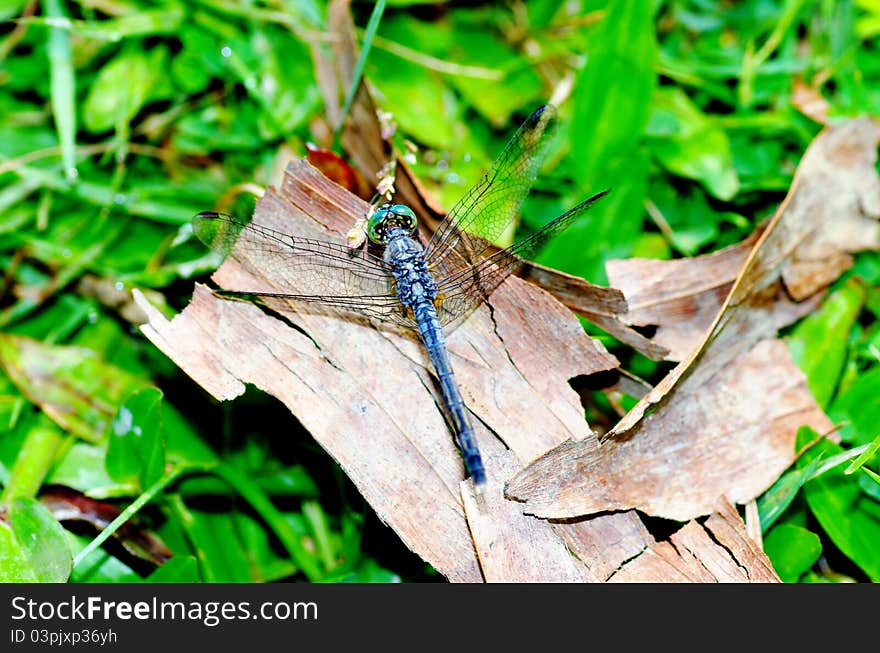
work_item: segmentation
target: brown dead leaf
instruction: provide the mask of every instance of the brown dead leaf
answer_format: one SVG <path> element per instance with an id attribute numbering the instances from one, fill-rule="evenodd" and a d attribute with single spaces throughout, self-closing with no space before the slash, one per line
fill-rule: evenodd
<path id="1" fill-rule="evenodd" d="M 40 493 L 40 501 L 58 521 L 87 523 L 94 527 L 96 533 L 104 529 L 121 514 L 122 510 L 112 503 L 91 498 L 78 491 L 62 486 L 45 486 Z M 174 556 L 158 535 L 139 525 L 136 518 L 134 521 L 126 521 L 119 529 L 114 532 L 113 536 L 130 554 L 159 566 Z"/>
<path id="2" fill-rule="evenodd" d="M 642 327 L 656 327 L 650 341 L 668 349 L 667 360 L 681 361 L 699 345 L 720 310 L 760 233 L 756 233 L 742 242 L 711 254 L 689 258 L 666 260 L 639 259 L 609 260 L 606 265 L 609 283 L 622 291 L 627 300 L 628 310 L 621 318 L 626 324 Z"/>
<path id="3" fill-rule="evenodd" d="M 877 246 L 877 218 L 880 214 L 880 181 L 875 166 L 880 124 L 861 118 L 825 130 L 811 144 L 799 167 L 790 192 L 750 254 L 728 298 L 702 343 L 652 390 L 609 433 L 610 442 L 599 447 L 594 439 L 565 443 L 533 463 L 509 482 L 506 495 L 525 502 L 528 513 L 546 517 L 569 517 L 609 510 L 638 508 L 648 513 L 683 520 L 708 513 L 719 495 L 744 503 L 763 491 L 793 461 L 795 429 L 805 423 L 819 432 L 828 432 L 832 425 L 816 404 L 783 343 L 772 340 L 778 326 L 779 301 L 790 306 L 819 293 L 850 257 L 848 251 Z"/>
<path id="4" fill-rule="evenodd" d="M 566 380 L 617 367 L 617 361 L 587 335 L 569 311 L 535 286 L 511 276 L 490 296 L 491 308 L 483 306 L 448 337 L 448 346 L 465 401 L 477 419 L 479 445 L 488 458 L 487 471 L 497 496 L 486 496 L 486 515 L 469 528 L 459 486 L 464 473 L 461 458 L 438 404 L 442 404 L 426 354 L 414 336 L 393 329 L 385 331 L 337 314 L 295 311 L 281 301 L 265 302 L 285 320 L 268 315 L 250 303 L 218 298 L 201 285 L 196 288 L 191 305 L 169 322 L 143 300 L 139 302 L 150 318 L 143 333 L 217 399 L 237 397 L 250 382 L 281 400 L 344 469 L 383 521 L 389 524 L 411 548 L 452 581 L 478 581 L 483 578 L 473 542 L 484 552 L 483 534 L 502 528 L 509 551 L 535 551 L 536 559 L 570 549 L 588 551 L 596 530 L 588 523 L 549 526 L 524 515 L 500 497 L 500 485 L 513 469 L 512 460 L 528 461 L 564 440 L 590 437 L 578 397 Z M 303 160 L 290 165 L 280 191 L 270 187 L 256 205 L 255 220 L 267 226 L 306 237 L 343 241 L 342 235 L 367 208 L 363 201 L 331 183 Z M 213 277 L 222 288 L 245 290 L 282 290 L 271 277 L 256 277 L 229 259 Z M 554 568 L 545 567 L 544 581 L 591 577 L 587 563 L 573 559 Z M 615 547 L 603 558 L 616 566 L 632 555 L 633 544 Z M 499 577 L 487 557 L 487 577 Z M 506 445 L 514 458 L 498 458 Z M 638 520 L 634 513 L 618 521 Z"/>

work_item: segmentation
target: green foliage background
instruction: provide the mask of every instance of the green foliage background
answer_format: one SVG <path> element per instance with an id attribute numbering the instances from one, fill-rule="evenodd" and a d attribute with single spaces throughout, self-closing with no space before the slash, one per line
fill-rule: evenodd
<path id="1" fill-rule="evenodd" d="M 192 237 L 188 221 L 199 211 L 218 207 L 247 216 L 253 207 L 252 188 L 267 185 L 287 158 L 303 155 L 306 141 L 330 144 L 311 54 L 328 45 L 324 2 L 132 1 L 5 0 L 0 7 L 0 139 L 0 443 L 0 478 L 5 506 L 0 531 L 0 578 L 6 580 L 113 581 L 442 580 L 383 527 L 335 465 L 278 403 L 255 392 L 219 407 L 150 344 L 132 323 L 130 290 L 138 287 L 169 315 L 186 304 L 193 285 L 219 263 Z M 572 87 L 560 110 L 568 129 L 523 212 L 520 231 L 533 230 L 594 190 L 613 188 L 615 193 L 543 251 L 540 261 L 602 284 L 605 259 L 636 256 L 665 258 L 709 252 L 742 239 L 779 205 L 802 153 L 820 128 L 791 102 L 796 79 L 822 93 L 832 121 L 880 112 L 880 4 L 874 0 L 614 1 L 471 3 L 398 1 L 386 8 L 364 69 L 382 108 L 392 113 L 402 137 L 420 146 L 415 169 L 447 207 L 479 176 L 520 121 L 559 88 Z M 880 335 L 874 318 L 880 309 L 880 257 L 866 252 L 834 287 L 823 308 L 785 334 L 819 402 L 842 427 L 842 445 L 823 442 L 809 450 L 758 502 L 767 551 L 784 581 L 879 580 L 880 574 L 880 484 L 875 473 L 880 417 Z M 109 502 L 125 509 L 117 520 L 141 535 L 101 548 L 92 541 Z M 596 332 L 632 371 L 655 381 L 665 371 Z M 355 2 L 355 23 L 365 26 L 374 4 Z M 175 555 L 159 568 L 152 534 Z M 59 511 L 59 488 L 74 489 L 78 498 Z M 598 402 L 591 422 L 614 419 Z"/>

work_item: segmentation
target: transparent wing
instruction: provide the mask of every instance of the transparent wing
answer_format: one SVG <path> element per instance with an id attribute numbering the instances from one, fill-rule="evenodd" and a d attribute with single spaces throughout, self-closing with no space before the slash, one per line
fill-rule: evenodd
<path id="1" fill-rule="evenodd" d="M 538 171 L 546 156 L 557 123 L 555 107 L 546 105 L 536 110 L 524 123 L 507 144 L 487 174 L 452 208 L 447 216 L 440 224 L 426 247 L 425 255 L 429 265 L 440 276 L 453 273 L 476 263 L 481 257 L 506 230 L 517 215 L 537 176 Z"/>
<path id="2" fill-rule="evenodd" d="M 516 243 L 446 277 L 437 280 L 438 288 L 438 315 L 442 325 L 449 327 L 458 324 L 465 318 L 482 302 L 512 273 L 527 259 L 532 257 L 551 237 L 565 229 L 599 200 L 607 194 L 607 190 L 592 196 L 558 217 L 537 231 Z"/>
<path id="3" fill-rule="evenodd" d="M 343 245 L 292 236 L 258 224 L 244 222 L 228 215 L 212 212 L 197 214 L 192 223 L 194 232 L 205 245 L 225 256 L 230 256 L 255 276 L 268 280 L 272 288 L 231 290 L 229 294 L 277 298 L 296 304 L 310 303 L 392 322 L 413 328 L 416 324 L 407 314 L 394 291 L 391 270 L 385 261 L 361 249 L 351 249 Z"/>

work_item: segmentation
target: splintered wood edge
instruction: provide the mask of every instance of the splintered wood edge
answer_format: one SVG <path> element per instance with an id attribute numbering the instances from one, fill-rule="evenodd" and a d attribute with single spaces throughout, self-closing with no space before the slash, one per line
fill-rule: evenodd
<path id="1" fill-rule="evenodd" d="M 179 315 L 169 321 L 163 314 L 150 303 L 139 289 L 135 288 L 132 293 L 135 302 L 144 312 L 148 321 L 140 326 L 142 333 L 161 351 L 172 360 L 189 376 L 193 379 L 216 399 L 221 401 L 233 399 L 245 393 L 245 385 L 234 375 L 228 372 L 217 358 L 201 357 L 195 360 L 188 357 L 182 360 L 175 356 L 176 346 L 166 338 L 166 334 L 173 328 L 173 324 Z"/>

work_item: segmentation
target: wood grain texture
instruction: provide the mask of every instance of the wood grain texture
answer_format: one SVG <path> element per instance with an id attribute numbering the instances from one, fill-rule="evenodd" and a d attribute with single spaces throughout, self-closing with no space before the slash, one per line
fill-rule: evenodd
<path id="1" fill-rule="evenodd" d="M 714 512 L 704 521 L 691 520 L 667 540 L 651 546 L 625 564 L 610 578 L 610 582 L 718 582 L 722 583 L 757 582 L 781 582 L 762 550 L 748 537 L 744 524 L 732 504 L 720 499 Z"/>

